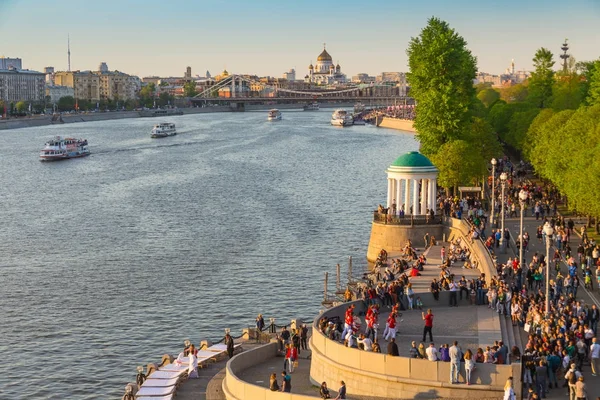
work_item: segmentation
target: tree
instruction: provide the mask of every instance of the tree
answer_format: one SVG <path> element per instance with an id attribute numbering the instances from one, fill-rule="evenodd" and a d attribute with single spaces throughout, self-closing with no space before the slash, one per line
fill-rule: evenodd
<path id="1" fill-rule="evenodd" d="M 60 98 L 57 104 L 58 109 L 61 111 L 70 111 L 74 109 L 75 105 L 75 100 L 73 96 L 65 96 Z"/>
<path id="2" fill-rule="evenodd" d="M 196 96 L 197 92 L 196 87 L 196 82 L 194 81 L 189 81 L 191 82 L 186 82 L 183 87 L 184 96 L 187 97 L 192 97 Z"/>
<path id="3" fill-rule="evenodd" d="M 419 36 L 411 39 L 407 51 L 410 71 L 407 75 L 411 88 L 411 95 L 416 99 L 416 118 L 414 123 L 421 145 L 421 153 L 430 156 L 435 154 L 441 146 L 450 141 L 459 139 L 469 121 L 469 108 L 475 93 L 473 82 L 477 71 L 476 59 L 466 47 L 467 43 L 460 35 L 445 22 L 432 16 Z"/>
<path id="4" fill-rule="evenodd" d="M 502 147 L 498 140 L 493 128 L 486 119 L 474 117 L 472 120 L 468 129 L 465 134 L 465 140 L 469 145 L 469 153 L 472 159 L 471 162 L 473 171 L 476 177 L 482 177 L 488 174 L 487 167 L 490 159 L 502 156 Z"/>
<path id="5" fill-rule="evenodd" d="M 489 88 L 482 90 L 477 94 L 477 98 L 486 106 L 484 107 L 490 108 L 494 103 L 500 99 L 500 93 L 494 89 L 490 88 Z"/>
<path id="6" fill-rule="evenodd" d="M 593 65 L 592 71 L 589 78 L 589 90 L 587 98 L 587 104 L 593 105 L 600 104 L 600 61 L 596 61 Z"/>
<path id="7" fill-rule="evenodd" d="M 521 83 L 510 86 L 506 88 L 501 89 L 500 95 L 501 99 L 508 103 L 517 102 L 523 102 L 527 99 L 529 91 L 528 88 L 528 82 L 526 81 Z"/>
<path id="8" fill-rule="evenodd" d="M 569 71 L 571 72 L 557 74 L 558 78 L 555 82 L 552 90 L 553 94 L 550 105 L 550 107 L 558 111 L 569 109 L 577 109 L 583 102 L 585 94 L 585 90 L 581 75 L 575 71 Z"/>
<path id="9" fill-rule="evenodd" d="M 537 107 L 532 109 L 521 111 L 515 111 L 512 115 L 508 124 L 508 131 L 505 137 L 506 142 L 514 148 L 519 150 L 523 148 L 523 143 L 525 142 L 527 133 L 532 122 L 536 118 L 540 111 Z"/>
<path id="10" fill-rule="evenodd" d="M 17 102 L 15 107 L 18 114 L 24 114 L 27 112 L 28 108 L 28 104 L 23 101 L 18 101 L 20 102 Z"/>
<path id="11" fill-rule="evenodd" d="M 476 171 L 477 167 L 473 161 L 475 157 L 468 143 L 464 140 L 455 140 L 444 144 L 440 147 L 438 152 L 431 157 L 433 162 L 439 170 L 438 180 L 439 184 L 448 190 L 453 187 L 456 194 L 458 186 L 464 183 L 470 182 L 473 177 L 477 175 Z"/>
<path id="12" fill-rule="evenodd" d="M 536 71 L 533 71 L 529 80 L 529 93 L 528 100 L 537 107 L 542 108 L 547 107 L 552 94 L 552 88 L 554 81 L 554 72 L 552 68 L 554 64 L 553 54 L 549 49 L 541 48 L 536 51 L 533 62 Z"/>

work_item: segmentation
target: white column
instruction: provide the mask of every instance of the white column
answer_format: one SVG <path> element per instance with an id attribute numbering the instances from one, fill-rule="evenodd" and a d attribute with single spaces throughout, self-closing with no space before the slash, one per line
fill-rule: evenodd
<path id="1" fill-rule="evenodd" d="M 429 207 L 428 208 L 427 190 L 427 185 L 428 179 L 422 179 L 421 182 L 421 207 L 420 214 L 422 215 L 426 215 L 427 211 Z"/>
<path id="2" fill-rule="evenodd" d="M 402 180 L 398 179 L 397 181 L 396 179 L 396 192 L 395 190 L 396 208 L 397 208 L 396 213 L 398 213 L 401 207 L 402 203 L 401 196 L 402 184 Z"/>
<path id="3" fill-rule="evenodd" d="M 409 215 L 410 211 L 410 185 L 411 181 L 409 178 L 405 178 L 405 191 L 404 195 L 405 199 L 404 198 L 405 210 L 405 215 Z"/>
<path id="4" fill-rule="evenodd" d="M 438 214 L 437 213 L 436 211 L 437 207 L 437 179 L 432 179 L 432 184 L 431 196 L 433 207 L 434 213 Z"/>
<path id="5" fill-rule="evenodd" d="M 429 209 L 434 211 L 435 214 L 435 207 L 436 207 L 435 203 L 434 194 L 433 183 L 433 179 L 429 179 L 427 180 L 428 192 L 428 201 L 427 199 Z"/>
<path id="6" fill-rule="evenodd" d="M 393 185 L 391 183 L 395 181 L 391 178 L 388 178 L 388 199 L 387 206 L 388 208 L 391 207 L 392 203 L 392 195 L 394 192 Z"/>
<path id="7" fill-rule="evenodd" d="M 413 179 L 413 215 L 418 215 L 419 213 L 419 180 L 417 179 Z"/>

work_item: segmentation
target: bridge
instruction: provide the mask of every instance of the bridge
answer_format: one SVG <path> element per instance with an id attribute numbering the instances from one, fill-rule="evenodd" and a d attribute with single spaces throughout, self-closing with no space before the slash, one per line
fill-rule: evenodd
<path id="1" fill-rule="evenodd" d="M 263 82 L 244 75 L 237 75 L 233 74 L 206 88 L 190 100 L 197 105 L 220 104 L 228 104 L 237 109 L 243 109 L 246 104 L 293 104 L 315 102 L 323 103 L 356 102 L 379 106 L 409 104 L 414 104 L 414 100 L 406 95 L 406 89 L 382 82 L 367 84 L 352 84 L 337 88 L 302 88 L 300 84 L 293 83 L 288 87 L 282 87 L 279 83 Z"/>

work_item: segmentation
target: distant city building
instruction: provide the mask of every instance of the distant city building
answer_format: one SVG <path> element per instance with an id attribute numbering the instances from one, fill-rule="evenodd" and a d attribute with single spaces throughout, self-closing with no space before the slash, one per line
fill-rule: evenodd
<path id="1" fill-rule="evenodd" d="M 101 73 L 108 73 L 109 71 L 108 67 L 106 62 L 102 62 L 99 64 L 98 71 Z"/>
<path id="2" fill-rule="evenodd" d="M 358 73 L 357 75 L 353 76 L 352 77 L 351 81 L 354 83 L 372 83 L 376 81 L 376 77 L 372 76 L 370 76 L 366 73 Z"/>
<path id="3" fill-rule="evenodd" d="M 7 70 L 12 69 L 21 70 L 22 68 L 22 60 L 19 58 L 12 58 L 0 57 L 0 70 Z"/>
<path id="4" fill-rule="evenodd" d="M 54 74 L 55 70 L 54 67 L 45 67 L 44 70 L 45 77 L 47 85 L 48 84 L 53 85 L 54 83 Z"/>
<path id="5" fill-rule="evenodd" d="M 291 69 L 287 72 L 284 72 L 283 77 L 283 79 L 285 79 L 289 81 L 295 81 L 296 79 L 296 74 L 295 69 Z"/>
<path id="6" fill-rule="evenodd" d="M 187 68 L 186 66 L 186 71 L 184 75 L 184 80 L 188 81 L 191 80 L 192 80 L 192 71 L 190 66 L 188 66 Z"/>
<path id="7" fill-rule="evenodd" d="M 207 78 L 205 79 L 210 79 L 211 77 L 211 75 L 209 71 L 207 69 L 206 73 L 205 77 Z"/>
<path id="8" fill-rule="evenodd" d="M 58 86 L 66 86 L 74 89 L 74 95 L 76 99 L 85 99 L 90 101 L 109 100 L 127 100 L 136 98 L 138 92 L 141 86 L 141 82 L 139 77 L 130 75 L 117 71 L 109 71 L 108 67 L 104 62 L 99 65 L 104 70 L 94 71 L 76 71 L 56 72 L 54 75 L 54 83 Z"/>
<path id="9" fill-rule="evenodd" d="M 334 65 L 331 57 L 324 47 L 322 53 L 317 57 L 317 61 L 315 65 L 310 64 L 308 75 L 305 76 L 305 82 L 315 83 L 319 85 L 327 85 L 337 83 L 346 83 L 346 75 L 341 72 L 340 64 Z"/>
<path id="10" fill-rule="evenodd" d="M 7 102 L 29 101 L 34 102 L 41 102 L 45 100 L 45 74 L 41 72 L 13 68 L 9 69 L 0 69 L 0 100 Z"/>
<path id="11" fill-rule="evenodd" d="M 382 72 L 381 75 L 376 76 L 376 81 L 379 82 L 390 82 L 401 83 L 405 84 L 406 82 L 406 74 L 403 72 Z"/>
<path id="12" fill-rule="evenodd" d="M 483 72 L 478 72 L 474 81 L 474 84 L 487 83 L 491 83 L 492 87 L 503 87 L 510 86 L 521 83 L 528 79 L 530 75 L 530 73 L 526 71 L 516 71 L 515 68 L 514 58 L 511 62 L 510 66 L 506 69 L 504 74 L 499 75 L 495 75 Z"/>
<path id="13" fill-rule="evenodd" d="M 46 85 L 45 92 L 46 96 L 51 103 L 56 103 L 61 99 L 59 98 L 70 96 L 74 97 L 75 93 L 73 87 L 53 85 Z"/>

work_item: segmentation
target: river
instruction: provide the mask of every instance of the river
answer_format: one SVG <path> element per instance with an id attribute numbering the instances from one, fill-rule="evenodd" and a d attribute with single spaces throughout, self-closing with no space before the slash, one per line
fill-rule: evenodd
<path id="1" fill-rule="evenodd" d="M 228 326 L 236 336 L 244 327 L 252 326 L 258 312 L 282 322 L 295 318 L 314 318 L 320 308 L 324 271 L 334 274 L 336 262 L 345 266 L 350 255 L 358 266 L 364 265 L 373 209 L 385 201 L 387 187 L 385 170 L 399 154 L 419 148 L 413 135 L 369 126 L 338 128 L 329 125 L 331 110 L 296 112 L 285 110 L 281 122 L 266 122 L 266 112 L 203 114 L 164 118 L 177 124 L 178 136 L 162 139 L 150 139 L 150 129 L 157 119 L 127 119 L 1 131 L 0 189 L 0 283 L 0 398 L 73 399 L 121 398 L 125 384 L 134 379 L 136 366 L 160 360 L 162 353 L 179 353 L 184 340 L 220 339 Z M 93 155 L 85 158 L 49 163 L 38 162 L 38 153 L 45 141 L 55 135 L 87 138 Z"/>

